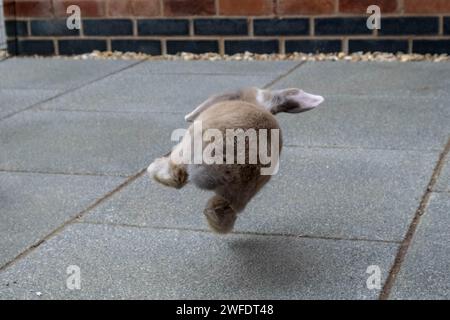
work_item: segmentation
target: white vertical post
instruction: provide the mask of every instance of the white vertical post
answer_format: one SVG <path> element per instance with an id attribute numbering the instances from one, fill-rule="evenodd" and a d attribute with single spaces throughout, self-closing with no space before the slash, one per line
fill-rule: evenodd
<path id="1" fill-rule="evenodd" d="M 3 4 L 3 0 L 0 0 L 0 49 L 6 49 L 6 42 L 5 25 L 4 19 Z"/>

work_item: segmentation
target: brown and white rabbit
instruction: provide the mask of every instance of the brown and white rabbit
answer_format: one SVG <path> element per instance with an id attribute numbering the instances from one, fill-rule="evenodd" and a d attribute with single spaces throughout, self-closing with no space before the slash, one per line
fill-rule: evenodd
<path id="1" fill-rule="evenodd" d="M 255 194 L 270 180 L 271 174 L 262 174 L 262 170 L 267 169 L 268 164 L 262 161 L 258 150 L 256 161 L 249 162 L 249 156 L 252 146 L 245 135 L 244 154 L 245 162 L 235 163 L 234 158 L 240 152 L 233 147 L 237 141 L 235 136 L 230 140 L 227 135 L 228 130 L 238 130 L 242 129 L 241 133 L 252 128 L 257 134 L 263 129 L 270 131 L 280 129 L 274 115 L 280 112 L 298 113 L 313 109 L 324 101 L 323 97 L 307 93 L 299 89 L 269 90 L 254 88 L 246 88 L 236 92 L 214 96 L 208 99 L 185 117 L 186 121 L 195 123 L 189 127 L 179 144 L 175 146 L 171 153 L 161 158 L 156 159 L 147 169 L 150 176 L 161 184 L 176 188 L 181 188 L 189 181 L 193 182 L 198 188 L 215 191 L 215 195 L 210 198 L 204 210 L 209 226 L 218 233 L 227 233 L 232 230 L 238 213 L 242 211 Z M 180 155 L 187 151 L 191 152 L 196 139 L 200 139 L 202 153 L 206 149 L 213 150 L 214 156 L 224 161 L 212 163 L 197 162 L 191 158 L 187 162 L 180 161 Z M 269 167 L 278 166 L 278 159 L 282 146 L 281 133 L 274 138 L 271 134 L 266 134 L 266 154 L 276 155 Z M 207 138 L 205 133 L 210 129 L 222 134 L 224 140 Z M 233 149 L 231 153 L 227 153 L 224 146 L 231 143 Z M 261 138 L 258 134 L 256 148 L 261 145 Z M 201 130 L 195 130 L 196 123 L 201 123 Z M 231 154 L 232 161 L 227 161 Z"/>

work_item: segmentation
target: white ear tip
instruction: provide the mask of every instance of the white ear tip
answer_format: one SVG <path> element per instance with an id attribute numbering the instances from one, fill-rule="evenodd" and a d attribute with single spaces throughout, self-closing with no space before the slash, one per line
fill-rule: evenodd
<path id="1" fill-rule="evenodd" d="M 311 94 L 303 91 L 302 90 L 299 96 L 300 104 L 305 107 L 308 108 L 312 108 L 316 107 L 322 103 L 325 100 L 323 96 Z"/>
<path id="2" fill-rule="evenodd" d="M 317 106 L 324 102 L 325 101 L 324 97 L 320 96 L 317 96 L 317 101 L 315 106 Z"/>

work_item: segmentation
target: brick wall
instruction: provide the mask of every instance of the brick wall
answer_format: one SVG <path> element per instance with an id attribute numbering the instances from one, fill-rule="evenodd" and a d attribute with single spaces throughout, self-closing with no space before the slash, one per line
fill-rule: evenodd
<path id="1" fill-rule="evenodd" d="M 9 52 L 21 54 L 76 54 L 98 50 L 140 51 L 153 54 L 186 52 L 216 52 L 230 54 L 247 51 L 258 53 L 287 53 L 295 51 L 308 52 L 338 52 L 372 51 L 434 53 L 450 53 L 450 0 L 190 0 L 4 0 L 4 6 Z M 67 5 L 79 5 L 83 17 L 81 30 L 68 30 L 65 22 Z M 381 30 L 369 30 L 366 26 L 366 8 L 372 4 L 379 5 L 382 11 Z"/>

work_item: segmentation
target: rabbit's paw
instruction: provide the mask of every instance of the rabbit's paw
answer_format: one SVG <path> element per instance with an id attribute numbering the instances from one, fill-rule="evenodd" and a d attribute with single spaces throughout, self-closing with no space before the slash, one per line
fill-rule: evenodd
<path id="1" fill-rule="evenodd" d="M 208 202 L 207 206 L 204 211 L 204 214 L 211 229 L 215 232 L 223 234 L 231 232 L 234 226 L 237 216 L 236 212 L 232 209 L 227 201 L 222 198 L 218 196 L 213 196 Z"/>
<path id="2" fill-rule="evenodd" d="M 181 188 L 186 184 L 188 176 L 186 171 L 184 167 L 176 165 L 170 162 L 170 158 L 157 158 L 147 169 L 148 174 L 155 180 L 160 183 L 167 186 L 175 188 Z"/>

